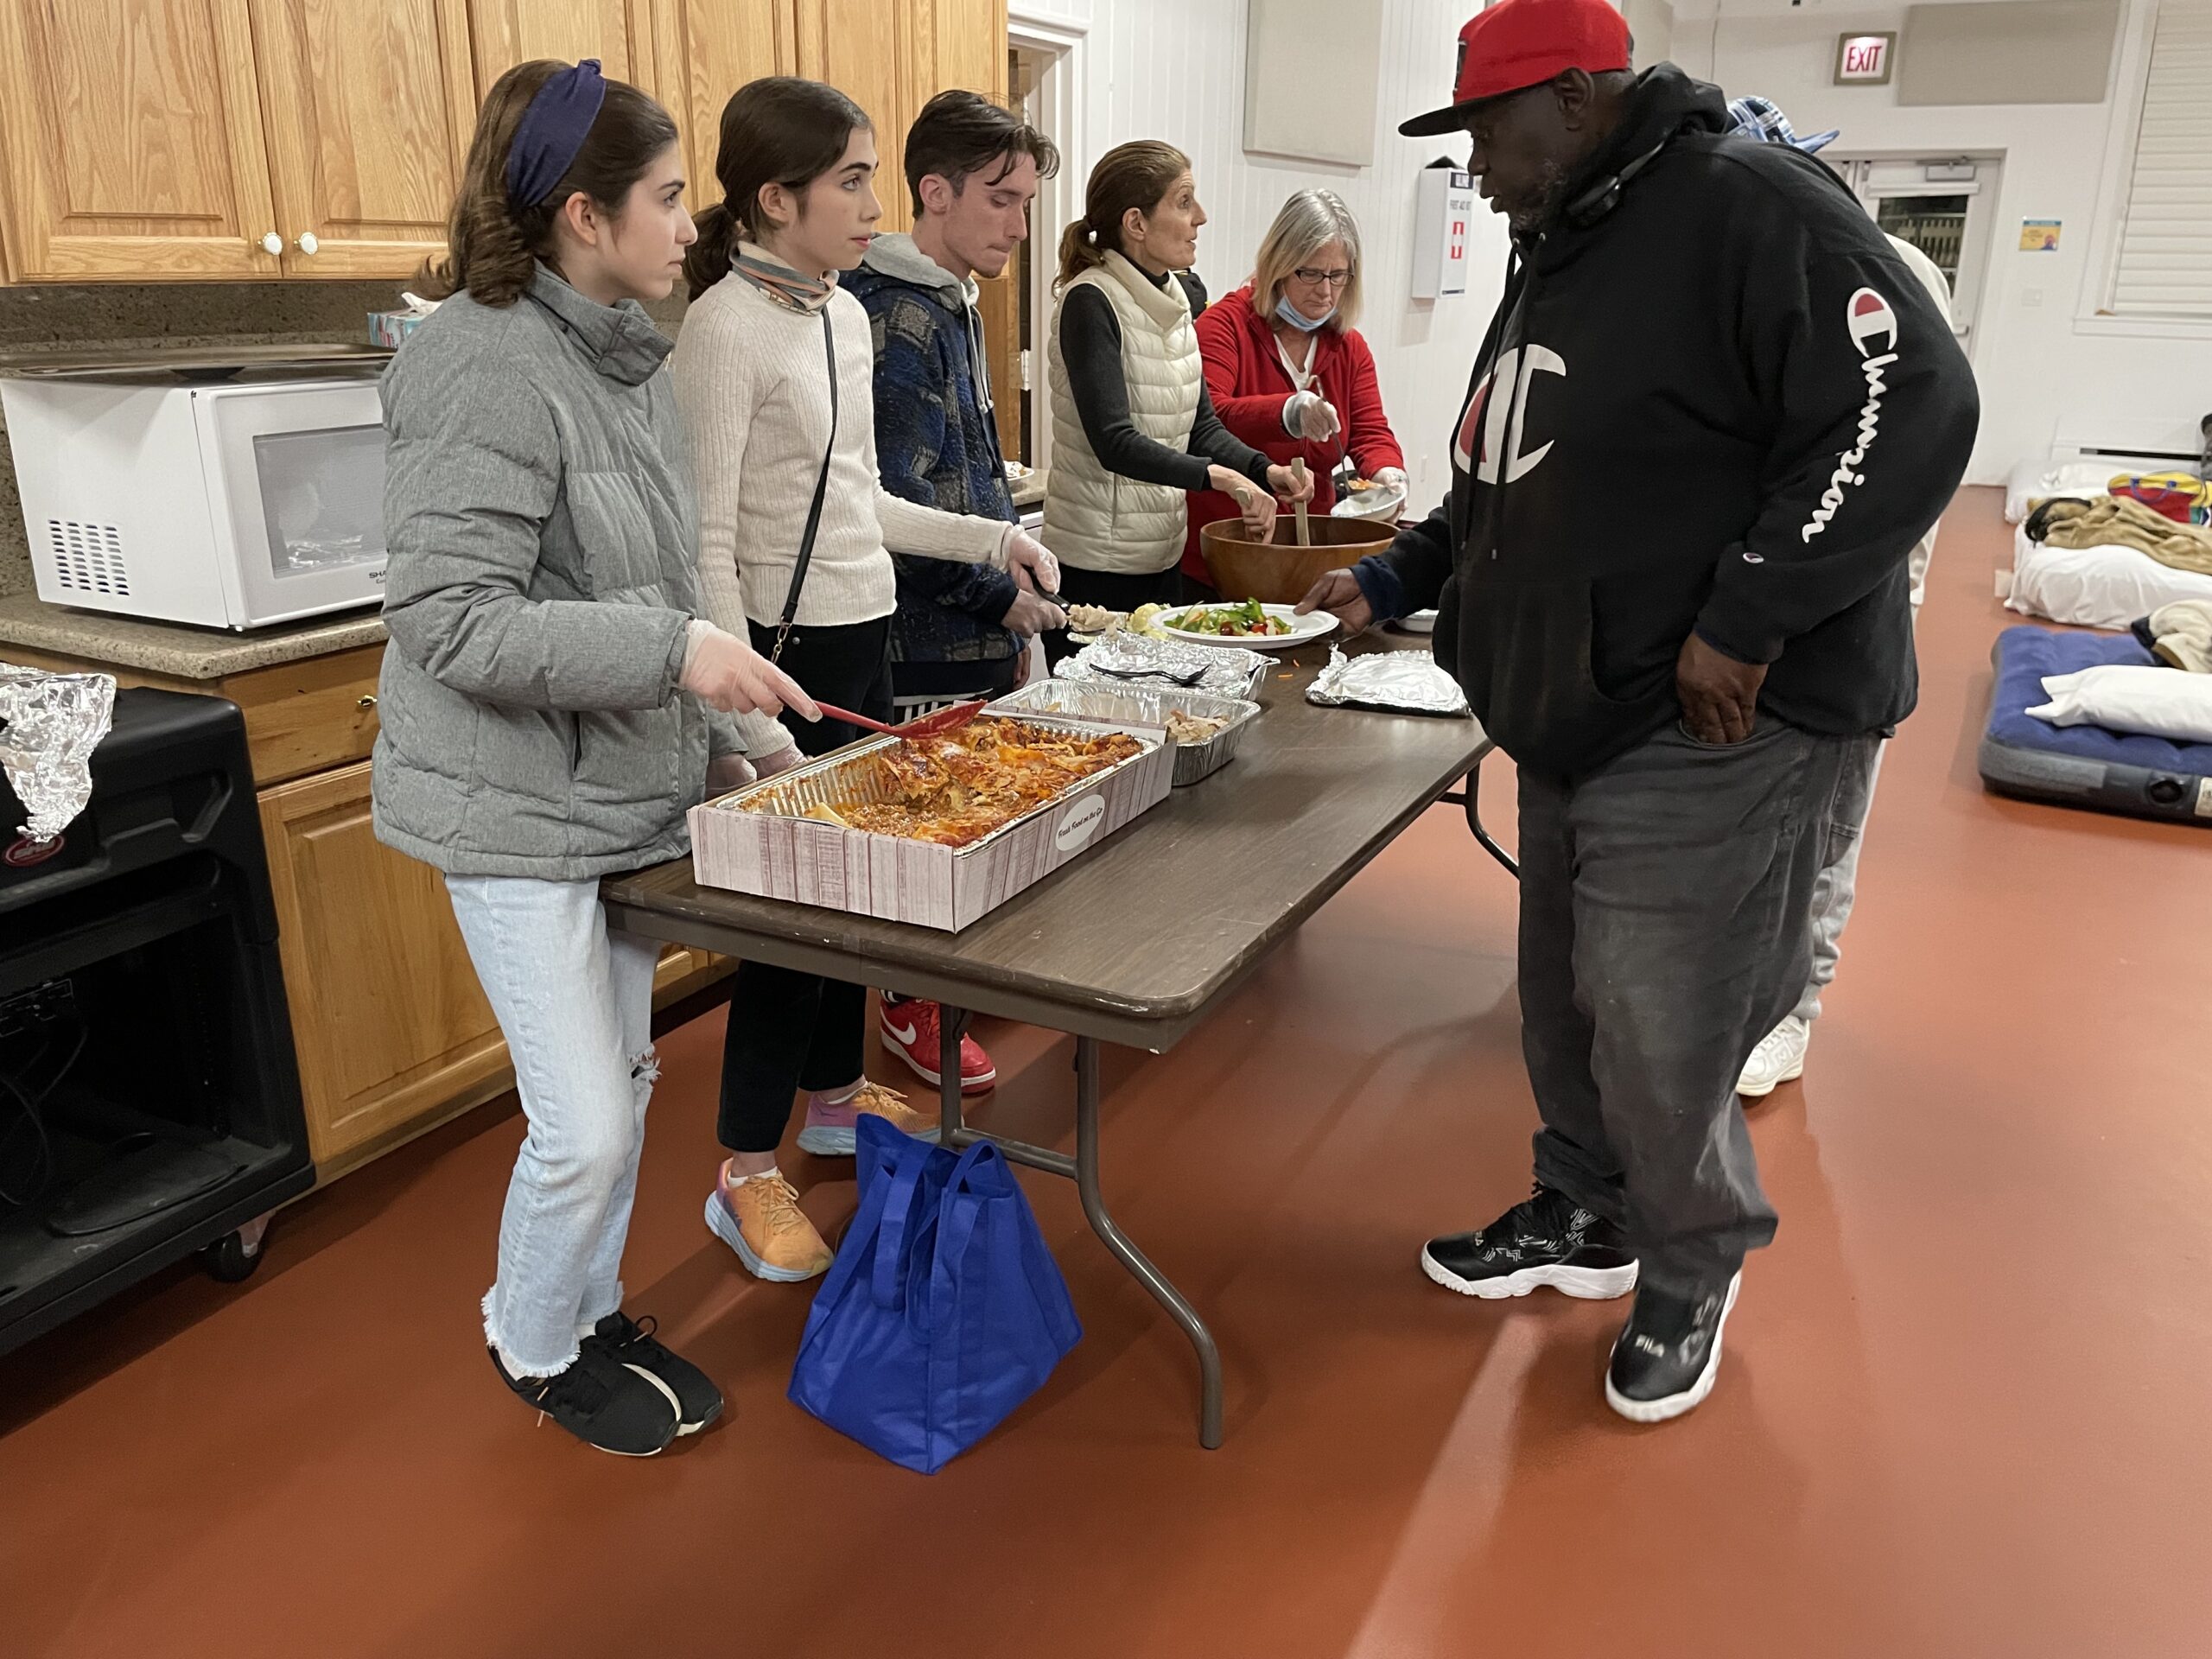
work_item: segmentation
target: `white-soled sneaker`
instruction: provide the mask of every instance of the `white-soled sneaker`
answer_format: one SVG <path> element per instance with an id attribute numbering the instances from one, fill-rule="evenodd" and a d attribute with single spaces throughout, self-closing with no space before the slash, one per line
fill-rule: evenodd
<path id="1" fill-rule="evenodd" d="M 1740 1076 L 1736 1092 L 1740 1096 L 1751 1099 L 1764 1098 L 1780 1084 L 1800 1078 L 1803 1072 L 1811 1030 L 1809 1022 L 1794 1014 L 1786 1017 L 1758 1046 Z"/>

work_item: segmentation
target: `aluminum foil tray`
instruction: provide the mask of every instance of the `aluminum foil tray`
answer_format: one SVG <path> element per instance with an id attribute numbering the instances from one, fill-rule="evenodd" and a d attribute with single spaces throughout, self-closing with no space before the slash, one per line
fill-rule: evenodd
<path id="1" fill-rule="evenodd" d="M 1100 639 L 1056 666 L 1056 677 L 1127 687 L 1147 686 L 1202 691 L 1222 696 L 1249 700 L 1268 671 L 1269 658 L 1241 647 L 1196 645 L 1179 641 L 1157 640 L 1124 632 Z M 1186 686 L 1178 684 L 1175 678 L 1196 673 L 1200 677 Z"/>
<path id="2" fill-rule="evenodd" d="M 711 807 L 801 818 L 814 806 L 843 807 L 881 804 L 891 798 L 888 775 L 878 758 L 903 740 L 879 734 L 707 803 Z M 957 860 L 971 857 L 1063 804 L 1067 796 L 1142 763 L 1149 753 L 1166 745 L 1163 731 L 1110 722 L 1023 714 L 1040 724 L 1084 731 L 1124 730 L 1141 743 L 1143 752 L 1088 776 L 1068 791 L 1041 803 L 966 846 L 949 849 Z"/>
<path id="3" fill-rule="evenodd" d="M 1230 723 L 1204 744 L 1176 745 L 1173 785 L 1181 786 L 1196 783 L 1228 764 L 1242 743 L 1244 728 L 1262 711 L 1255 702 L 1194 690 L 1090 681 L 1055 679 L 1034 683 L 999 700 L 992 707 L 1020 714 L 1024 718 L 1055 714 L 1121 728 L 1164 728 L 1170 712 L 1226 719 Z"/>

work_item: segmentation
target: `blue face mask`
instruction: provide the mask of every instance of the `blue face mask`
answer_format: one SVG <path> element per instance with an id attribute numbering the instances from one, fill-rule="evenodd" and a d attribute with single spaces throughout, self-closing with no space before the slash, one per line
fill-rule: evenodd
<path id="1" fill-rule="evenodd" d="M 1302 332 L 1311 334 L 1325 327 L 1336 314 L 1336 308 L 1332 307 L 1329 312 L 1318 320 L 1309 318 L 1296 309 L 1286 297 L 1279 297 L 1275 311 L 1276 317 Z"/>

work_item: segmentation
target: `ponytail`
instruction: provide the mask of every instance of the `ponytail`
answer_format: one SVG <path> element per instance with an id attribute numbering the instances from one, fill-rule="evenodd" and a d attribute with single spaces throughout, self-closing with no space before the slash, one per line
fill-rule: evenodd
<path id="1" fill-rule="evenodd" d="M 1139 140 L 1116 146 L 1100 159 L 1087 180 L 1084 217 L 1067 226 L 1059 243 L 1059 264 L 1056 289 L 1064 289 L 1089 269 L 1103 263 L 1107 251 L 1122 252 L 1122 224 L 1131 207 L 1151 214 L 1179 180 L 1192 170 L 1187 156 L 1163 141 Z"/>
<path id="2" fill-rule="evenodd" d="M 507 166 L 518 128 L 534 97 L 555 74 L 569 67 L 556 60 L 537 60 L 517 65 L 498 79 L 482 104 L 460 186 L 451 208 L 446 251 L 426 260 L 415 279 L 417 292 L 437 300 L 465 289 L 480 304 L 511 306 L 529 289 L 537 262 L 554 258 L 554 226 L 569 197 L 582 193 L 609 218 L 619 218 L 632 188 L 678 137 L 674 121 L 655 100 L 624 82 L 607 80 L 601 105 L 577 154 L 552 192 L 538 203 L 518 206 L 508 196 Z"/>
<path id="3" fill-rule="evenodd" d="M 1103 263 L 1103 253 L 1086 219 L 1079 219 L 1070 223 L 1062 234 L 1058 246 L 1058 274 L 1054 286 L 1056 290 L 1063 289 L 1085 270 Z"/>
<path id="4" fill-rule="evenodd" d="M 726 200 L 709 207 L 695 218 L 696 239 L 683 256 L 683 273 L 690 298 L 696 300 L 731 270 L 741 232 Z"/>

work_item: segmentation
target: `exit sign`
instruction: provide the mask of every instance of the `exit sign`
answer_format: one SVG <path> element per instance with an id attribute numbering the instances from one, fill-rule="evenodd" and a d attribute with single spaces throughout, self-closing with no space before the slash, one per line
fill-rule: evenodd
<path id="1" fill-rule="evenodd" d="M 1840 35 L 1834 82 L 1837 85 L 1885 85 L 1890 83 L 1897 35 L 1893 32 L 1872 34 Z"/>

